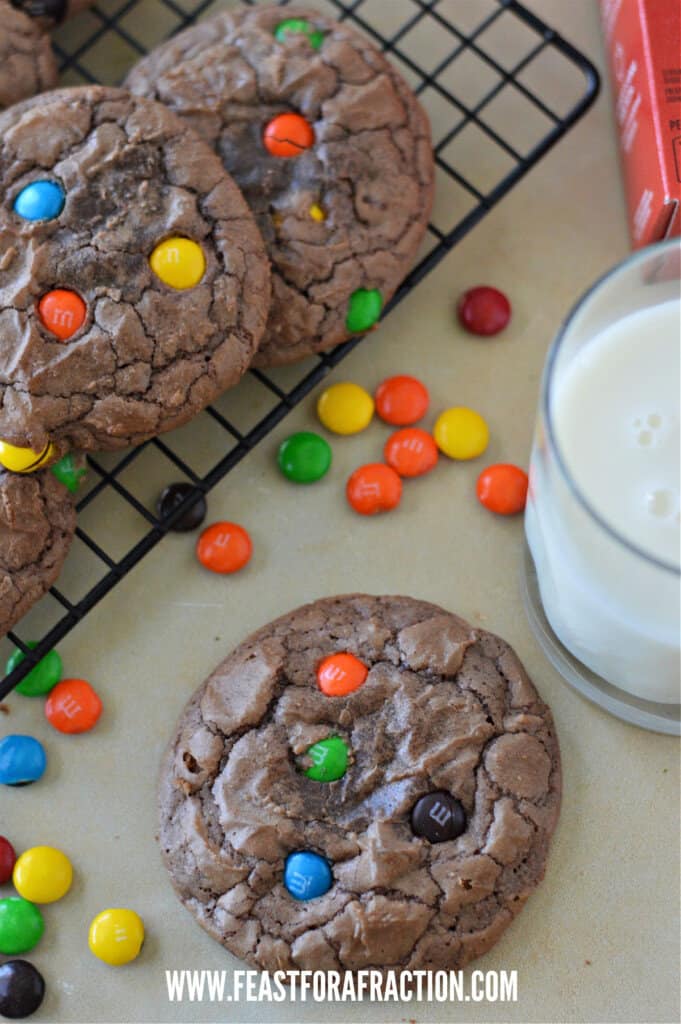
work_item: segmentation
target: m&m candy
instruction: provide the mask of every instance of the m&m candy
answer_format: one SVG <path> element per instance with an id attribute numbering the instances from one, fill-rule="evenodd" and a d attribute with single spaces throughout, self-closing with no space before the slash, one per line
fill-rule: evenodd
<path id="1" fill-rule="evenodd" d="M 78 465 L 72 453 L 68 453 L 51 467 L 51 471 L 62 484 L 64 484 L 71 493 L 76 493 L 79 489 L 82 478 L 87 474 L 86 466 Z"/>
<path id="2" fill-rule="evenodd" d="M 266 126 L 263 137 L 264 145 L 271 155 L 281 158 L 291 158 L 296 157 L 312 146 L 315 140 L 314 130 L 307 120 L 301 115 L 296 113 L 284 113 L 273 118 Z"/>
<path id="3" fill-rule="evenodd" d="M 416 378 L 406 375 L 398 375 L 385 380 L 380 384 L 375 393 L 376 411 L 381 419 L 394 426 L 409 426 L 419 421 L 426 414 L 429 404 L 429 393 L 426 387 Z"/>
<path id="4" fill-rule="evenodd" d="M 368 667 L 354 655 L 347 652 L 343 652 L 330 655 L 324 658 L 318 666 L 316 674 L 318 686 L 323 693 L 330 697 L 337 697 L 346 696 L 356 690 L 364 684 L 368 675 Z"/>
<path id="5" fill-rule="evenodd" d="M 246 530 L 238 524 L 227 522 L 218 522 L 206 528 L 200 535 L 196 548 L 197 556 L 202 565 L 211 571 L 220 574 L 228 574 L 240 571 L 249 561 L 252 554 L 252 541 Z"/>
<path id="6" fill-rule="evenodd" d="M 466 830 L 466 815 L 461 803 L 447 791 L 434 791 L 420 798 L 413 807 L 411 814 L 411 824 L 414 834 L 427 840 L 432 843 L 437 843 L 454 840 Z"/>
<path id="7" fill-rule="evenodd" d="M 33 221 L 54 219 L 62 212 L 65 201 L 64 191 L 59 183 L 49 180 L 39 180 L 30 183 L 21 190 L 14 201 L 14 211 L 25 220 Z"/>
<path id="8" fill-rule="evenodd" d="M 438 450 L 435 442 L 430 434 L 420 428 L 405 428 L 394 433 L 387 441 L 384 448 L 384 456 L 386 463 L 402 477 L 417 477 L 429 472 L 435 467 L 438 459 Z"/>
<path id="9" fill-rule="evenodd" d="M 528 475 L 524 470 L 512 464 L 497 464 L 484 469 L 478 478 L 476 488 L 477 496 L 482 505 L 491 511 L 501 515 L 512 515 L 523 511 L 526 503 L 528 488 Z"/>
<path id="10" fill-rule="evenodd" d="M 63 669 L 61 658 L 56 650 L 51 650 L 35 665 L 16 687 L 16 692 L 31 697 L 46 695 L 56 685 L 61 677 Z M 10 674 L 25 658 L 25 654 L 17 648 L 7 661 L 5 668 L 6 674 Z M 34 650 L 38 643 L 29 640 L 26 646 Z"/>
<path id="11" fill-rule="evenodd" d="M 44 931 L 44 921 L 40 910 L 32 903 L 21 897 L 9 897 L 0 900 L 0 954 L 7 955 L 14 955 L 27 952 L 34 948 L 40 940 Z"/>
<path id="12" fill-rule="evenodd" d="M 38 312 L 41 321 L 48 331 L 64 342 L 68 340 L 78 332 L 85 322 L 87 315 L 87 308 L 85 302 L 76 292 L 65 289 L 55 289 L 42 297 L 38 305 Z"/>
<path id="13" fill-rule="evenodd" d="M 394 469 L 380 462 L 359 467 L 349 478 L 346 487 L 346 496 L 349 503 L 356 512 L 368 516 L 392 510 L 400 503 L 402 491 L 402 483 L 400 477 Z"/>
<path id="14" fill-rule="evenodd" d="M 476 458 L 484 452 L 489 442 L 489 429 L 483 417 L 474 410 L 464 407 L 453 407 L 442 413 L 436 421 L 433 433 L 437 446 L 444 454 L 453 459 L 464 460 Z"/>
<path id="15" fill-rule="evenodd" d="M 0 741 L 0 783 L 9 786 L 23 786 L 34 782 L 41 778 L 45 771 L 47 764 L 47 760 L 44 748 L 40 742 L 32 737 L 18 734 L 9 734 Z"/>
<path id="16" fill-rule="evenodd" d="M 300 18 L 290 18 L 284 20 L 277 25 L 274 32 L 274 36 L 278 41 L 283 42 L 291 35 L 302 35 L 306 36 L 310 45 L 313 49 L 318 50 L 322 45 L 324 38 L 324 33 L 316 29 L 308 20 Z"/>
<path id="17" fill-rule="evenodd" d="M 467 291 L 461 296 L 457 308 L 457 312 L 460 323 L 471 333 L 482 336 L 489 336 L 497 334 L 507 326 L 511 316 L 511 306 L 507 297 L 497 289 L 487 286 L 478 286 Z"/>
<path id="18" fill-rule="evenodd" d="M 176 290 L 185 290 L 195 287 L 203 278 L 206 268 L 206 260 L 201 246 L 193 240 L 181 237 L 170 237 L 156 246 L 149 259 L 151 269 L 163 283 Z"/>
<path id="19" fill-rule="evenodd" d="M 326 859 L 318 854 L 310 851 L 299 851 L 289 855 L 286 860 L 284 872 L 284 884 L 287 890 L 296 900 L 303 901 L 319 897 L 325 894 L 331 887 L 333 881 L 332 872 Z"/>
<path id="20" fill-rule="evenodd" d="M 144 941 L 144 926 L 142 920 L 135 911 L 123 908 L 109 908 L 97 914 L 91 923 L 88 935 L 88 944 L 91 952 L 99 959 L 113 966 L 120 966 L 132 961 L 138 956 Z"/>
<path id="21" fill-rule="evenodd" d="M 363 431 L 369 424 L 373 416 L 374 404 L 372 396 L 362 387 L 351 382 L 343 382 L 332 385 L 323 391 L 317 402 L 317 414 L 323 426 L 329 431 L 342 435 L 350 435 Z"/>
<path id="22" fill-rule="evenodd" d="M 346 328 L 352 333 L 362 333 L 367 331 L 377 323 L 381 315 L 383 303 L 381 293 L 376 289 L 361 289 L 356 290 L 350 297 L 346 319 Z"/>
<path id="23" fill-rule="evenodd" d="M 29 448 L 12 445 L 5 441 L 0 440 L 0 464 L 7 470 L 18 473 L 32 473 L 46 465 L 54 456 L 55 450 L 52 444 L 48 443 L 43 450 L 39 452 Z"/>
<path id="24" fill-rule="evenodd" d="M 280 446 L 277 459 L 280 470 L 285 477 L 295 483 L 309 483 L 318 481 L 328 472 L 332 459 L 331 447 L 325 439 L 313 432 L 299 432 L 285 439 Z"/>
<path id="25" fill-rule="evenodd" d="M 304 755 L 314 763 L 305 771 L 305 775 L 310 779 L 321 782 L 330 782 L 338 780 L 343 777 L 347 769 L 348 759 L 348 750 L 347 745 L 341 737 L 331 736 L 310 746 Z"/>
<path id="26" fill-rule="evenodd" d="M 4 836 L 0 836 L 0 885 L 7 883 L 12 878 L 12 873 L 16 859 L 16 853 L 11 843 Z"/>
<path id="27" fill-rule="evenodd" d="M 45 904 L 55 902 L 63 897 L 71 887 L 73 875 L 72 867 L 69 859 L 61 850 L 47 846 L 37 846 L 24 851 L 17 860 L 13 872 L 13 883 L 20 896 L 32 903 Z"/>
<path id="28" fill-rule="evenodd" d="M 34 1013 L 40 1006 L 43 1000 L 45 992 L 45 982 L 40 972 L 28 961 L 21 959 L 11 959 L 0 965 L 0 1015 L 12 1019 L 23 1019 Z"/>
<path id="29" fill-rule="evenodd" d="M 174 532 L 189 532 L 201 525 L 207 514 L 207 505 L 205 495 L 197 495 L 195 486 L 186 482 L 178 482 L 169 485 L 163 490 L 157 501 L 156 508 L 159 519 L 165 519 L 192 493 L 197 497 L 190 507 L 168 528 Z"/>
<path id="30" fill-rule="evenodd" d="M 50 724 L 61 733 L 76 734 L 88 731 L 94 727 L 99 719 L 102 711 L 102 703 L 97 693 L 87 681 L 80 679 L 66 679 L 58 683 L 50 693 L 45 704 L 45 715 Z"/>

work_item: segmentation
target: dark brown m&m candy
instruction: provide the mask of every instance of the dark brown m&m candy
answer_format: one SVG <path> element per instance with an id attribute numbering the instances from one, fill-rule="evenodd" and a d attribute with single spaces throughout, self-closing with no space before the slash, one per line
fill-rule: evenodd
<path id="1" fill-rule="evenodd" d="M 163 519 L 170 515 L 195 489 L 193 485 L 183 482 L 168 485 L 160 495 L 157 504 L 157 512 L 159 519 Z M 207 515 L 207 506 L 205 498 L 202 494 L 169 529 L 178 532 L 189 532 L 199 527 Z"/>
<path id="2" fill-rule="evenodd" d="M 12 1019 L 18 1019 L 28 1017 L 36 1011 L 43 1001 L 45 990 L 45 982 L 39 971 L 30 963 L 22 959 L 12 959 L 0 965 L 0 1015 Z"/>
<path id="3" fill-rule="evenodd" d="M 438 843 L 453 840 L 463 833 L 466 827 L 466 815 L 460 802 L 446 791 L 435 791 L 420 798 L 413 807 L 411 815 L 411 826 L 415 835 L 422 837 L 433 843 Z"/>

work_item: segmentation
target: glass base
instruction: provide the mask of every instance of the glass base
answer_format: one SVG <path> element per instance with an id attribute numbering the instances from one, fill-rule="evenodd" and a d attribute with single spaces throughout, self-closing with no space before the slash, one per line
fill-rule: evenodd
<path id="1" fill-rule="evenodd" d="M 541 601 L 535 566 L 527 544 L 525 544 L 521 577 L 521 590 L 526 611 L 532 629 L 548 659 L 568 683 L 582 695 L 618 718 L 648 730 L 677 736 L 681 735 L 681 705 L 656 703 L 632 695 L 611 684 L 588 668 L 569 652 L 555 634 L 545 614 Z"/>

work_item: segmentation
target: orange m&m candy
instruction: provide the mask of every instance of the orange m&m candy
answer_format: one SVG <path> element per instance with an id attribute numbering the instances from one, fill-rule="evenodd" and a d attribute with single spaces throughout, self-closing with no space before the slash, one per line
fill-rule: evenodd
<path id="1" fill-rule="evenodd" d="M 54 728 L 63 733 L 74 734 L 85 732 L 93 728 L 101 715 L 102 703 L 98 695 L 87 681 L 80 679 L 65 679 L 58 683 L 50 692 L 45 704 L 45 714 L 49 722 Z"/>
<path id="2" fill-rule="evenodd" d="M 263 139 L 265 147 L 271 155 L 282 158 L 290 158 L 299 156 L 302 152 L 313 145 L 315 138 L 313 128 L 302 115 L 294 113 L 286 113 L 277 116 L 269 122 L 265 129 Z"/>
<path id="3" fill-rule="evenodd" d="M 366 680 L 368 673 L 368 669 L 357 657 L 350 653 L 339 653 L 325 657 L 317 668 L 317 680 L 319 688 L 328 696 L 346 696 L 359 688 Z"/>
<path id="4" fill-rule="evenodd" d="M 374 463 L 359 467 L 350 477 L 346 486 L 347 500 L 354 510 L 363 515 L 372 515 L 394 509 L 400 502 L 402 490 L 402 481 L 394 469 L 381 463 Z"/>
<path id="5" fill-rule="evenodd" d="M 405 428 L 394 433 L 388 440 L 384 448 L 384 457 L 387 464 L 391 467 L 402 477 L 415 477 L 425 474 L 434 468 L 438 459 L 438 448 L 432 436 L 424 430 L 417 428 Z"/>
<path id="6" fill-rule="evenodd" d="M 239 571 L 249 562 L 252 554 L 252 544 L 250 536 L 244 528 L 237 524 L 223 521 L 212 524 L 201 533 L 196 546 L 197 557 L 204 567 L 216 573 L 227 574 Z"/>
<path id="7" fill-rule="evenodd" d="M 399 375 L 384 380 L 377 389 L 375 395 L 376 410 L 381 419 L 392 425 L 399 426 L 406 426 L 414 424 L 425 415 L 429 405 L 429 393 L 427 389 L 420 381 L 413 377 L 405 375 Z"/>
<path id="8" fill-rule="evenodd" d="M 38 313 L 43 324 L 50 332 L 63 341 L 68 340 L 79 331 L 85 321 L 87 314 L 87 309 L 84 301 L 78 294 L 72 291 L 63 289 L 56 289 L 45 294 L 41 299 L 38 305 Z"/>
<path id="9" fill-rule="evenodd" d="M 478 499 L 490 511 L 503 515 L 512 515 L 521 512 L 525 507 L 528 488 L 528 477 L 524 470 L 512 464 L 497 464 L 487 467 L 478 477 L 476 489 Z"/>

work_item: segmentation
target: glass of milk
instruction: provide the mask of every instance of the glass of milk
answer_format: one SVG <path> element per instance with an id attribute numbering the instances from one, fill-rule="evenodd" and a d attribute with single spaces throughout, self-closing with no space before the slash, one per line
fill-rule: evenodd
<path id="1" fill-rule="evenodd" d="M 680 545 L 681 541 L 680 456 L 681 240 L 677 239 L 637 252 L 596 283 L 569 315 L 551 348 L 545 366 L 530 472 L 530 486 L 526 511 L 526 603 L 531 622 L 547 654 L 569 682 L 593 700 L 625 719 L 659 731 L 679 733 L 681 596 Z"/>

